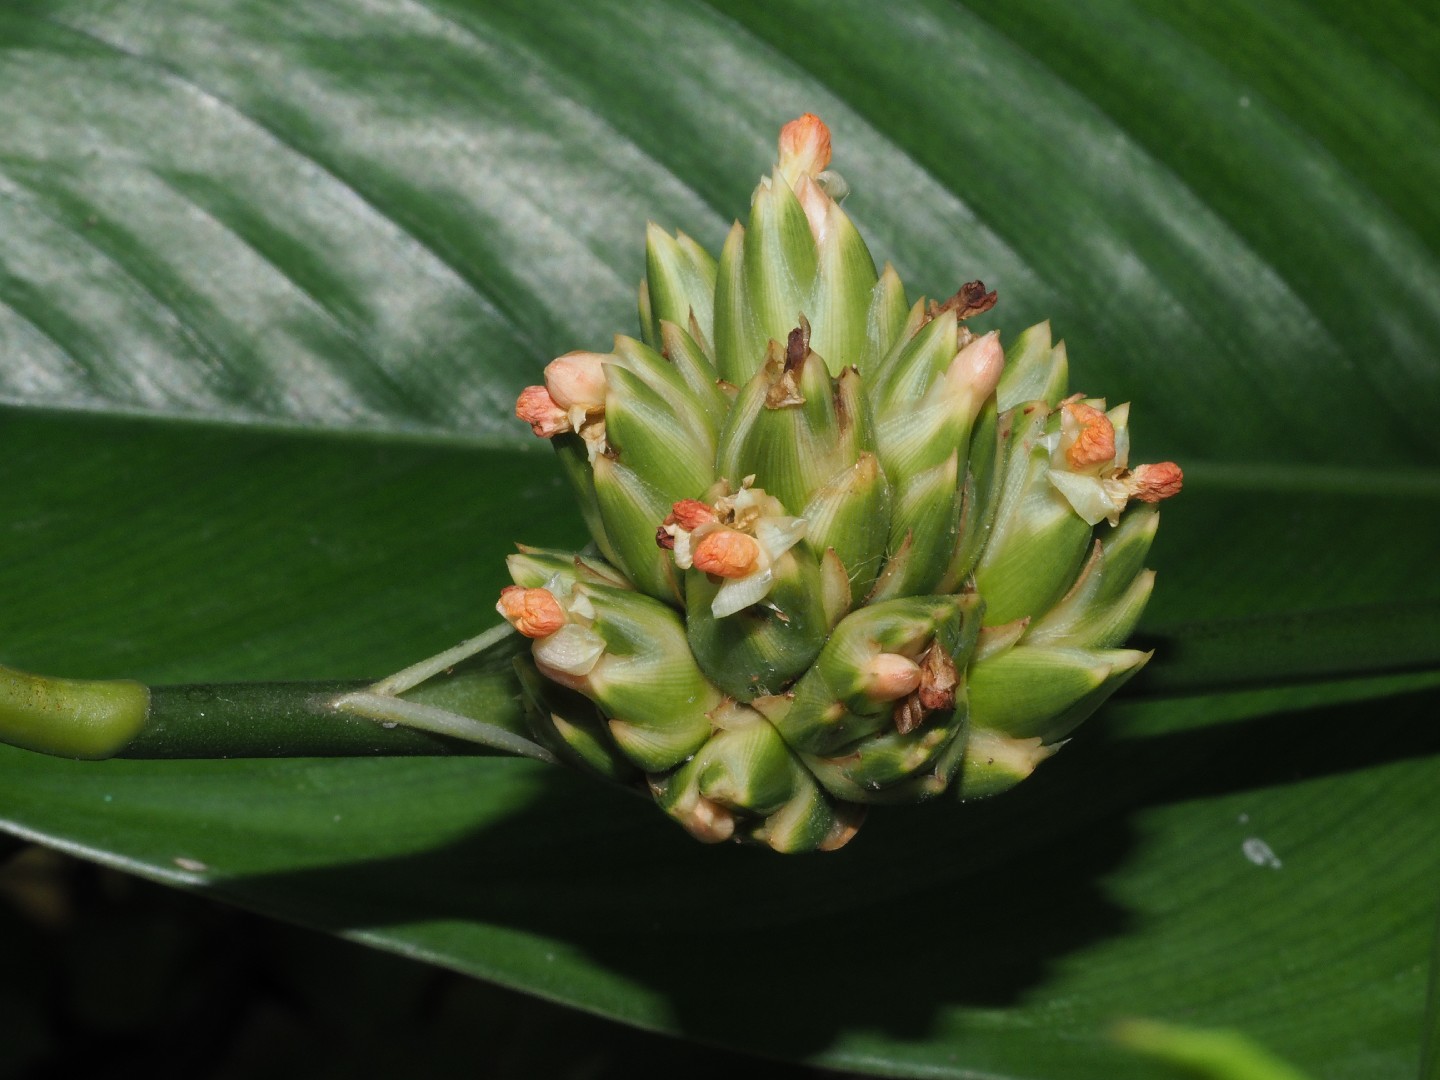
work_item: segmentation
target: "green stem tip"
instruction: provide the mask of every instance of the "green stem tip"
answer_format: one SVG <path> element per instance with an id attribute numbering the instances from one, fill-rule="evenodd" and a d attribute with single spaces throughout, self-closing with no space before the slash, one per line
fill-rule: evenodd
<path id="1" fill-rule="evenodd" d="M 88 681 L 39 676 L 0 666 L 0 740 L 30 750 L 53 755 L 91 760 L 111 757 L 128 745 L 144 728 L 150 709 L 150 691 L 146 686 L 130 680 Z"/>

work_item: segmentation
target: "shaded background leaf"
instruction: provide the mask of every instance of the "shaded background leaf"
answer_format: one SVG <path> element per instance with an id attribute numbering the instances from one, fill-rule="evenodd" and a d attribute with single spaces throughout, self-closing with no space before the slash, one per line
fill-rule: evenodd
<path id="1" fill-rule="evenodd" d="M 1142 631 L 1162 653 L 1143 679 L 1023 790 L 992 805 L 883 813 L 842 857 L 786 862 L 758 852 L 696 848 L 647 808 L 573 778 L 497 760 L 71 764 L 0 752 L 0 819 L 13 834 L 638 1024 L 777 1054 L 890 1073 L 1104 1076 L 1139 1068 L 1103 1037 L 1122 1013 L 1240 1028 L 1320 1076 L 1359 1078 L 1414 1069 L 1440 868 L 1435 673 L 1440 666 L 1440 485 L 1432 418 L 1440 401 L 1440 34 L 1430 13 L 1389 2 L 1362 15 L 1337 3 L 1188 4 L 1020 1 L 998 10 L 941 2 L 807 4 L 354 2 L 130 5 L 28 0 L 0 11 L 0 453 L 6 472 L 0 623 L 5 662 L 63 675 L 136 675 L 152 681 L 379 675 L 487 625 L 509 542 L 576 543 L 582 534 L 549 458 L 508 414 L 515 394 L 550 356 L 631 329 L 645 220 L 687 229 L 713 249 L 768 160 L 777 123 L 810 108 L 833 126 L 852 211 L 879 256 L 932 295 L 979 276 L 1002 295 L 993 320 L 1009 333 L 1048 315 L 1070 344 L 1075 385 L 1139 403 L 1138 445 L 1188 468 L 1153 555 L 1161 583 Z M 755 1010 L 756 987 L 786 985 L 790 1010 Z"/>

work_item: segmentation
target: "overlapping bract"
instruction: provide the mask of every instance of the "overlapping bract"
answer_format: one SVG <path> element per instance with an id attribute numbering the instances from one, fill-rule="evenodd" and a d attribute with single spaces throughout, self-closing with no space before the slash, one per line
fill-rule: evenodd
<path id="1" fill-rule="evenodd" d="M 575 489 L 596 550 L 580 554 L 521 549 L 498 608 L 534 645 L 521 675 L 535 736 L 567 759 L 617 782 L 646 786 L 661 807 L 701 840 L 754 839 L 784 852 L 835 848 L 848 841 L 868 804 L 996 794 L 1023 779 L 1149 657 L 1121 646 L 1148 599 L 1154 576 L 1142 566 L 1159 518 L 1153 503 L 1180 490 L 1180 470 L 1171 463 L 1129 468 L 1128 407 L 1067 394 L 1067 357 L 1045 324 L 1028 329 L 1004 352 L 996 332 L 977 335 L 966 324 L 996 301 L 975 281 L 944 303 L 909 303 L 892 267 L 879 271 L 838 200 L 845 186 L 828 168 L 829 131 L 808 114 L 781 130 L 779 165 L 755 189 L 748 228 L 736 222 L 717 261 L 689 238 L 650 226 L 640 304 L 641 340 L 617 336 L 612 353 L 570 353 L 546 367 L 546 384 L 523 392 L 516 413 L 553 442 Z"/>

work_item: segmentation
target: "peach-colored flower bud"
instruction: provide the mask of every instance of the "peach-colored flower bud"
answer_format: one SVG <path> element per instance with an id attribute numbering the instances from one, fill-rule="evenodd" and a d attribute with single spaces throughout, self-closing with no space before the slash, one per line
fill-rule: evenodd
<path id="1" fill-rule="evenodd" d="M 831 157 L 831 139 L 828 127 L 814 114 L 807 113 L 783 126 L 779 138 L 779 167 L 787 182 L 793 186 L 801 175 L 814 177 L 828 167 Z"/>
<path id="2" fill-rule="evenodd" d="M 556 599 L 548 590 L 541 588 L 527 588 L 513 585 L 502 589 L 497 607 L 500 614 L 521 634 L 530 638 L 544 638 L 560 629 L 567 622 L 564 610 Z"/>
<path id="3" fill-rule="evenodd" d="M 1082 402 L 1070 402 L 1063 406 L 1065 413 L 1081 427 L 1075 441 L 1066 452 L 1067 459 L 1073 468 L 1080 469 L 1112 460 L 1115 454 L 1115 433 L 1113 424 L 1103 411 Z"/>
<path id="4" fill-rule="evenodd" d="M 1004 367 L 1005 359 L 997 331 L 992 331 L 966 344 L 956 355 L 947 370 L 947 378 L 953 383 L 969 387 L 972 394 L 972 411 L 977 414 L 998 384 Z"/>
<path id="5" fill-rule="evenodd" d="M 571 352 L 552 361 L 545 369 L 545 383 L 551 397 L 558 406 L 567 410 L 576 406 L 588 409 L 604 405 L 607 387 L 603 367 L 603 355 L 591 352 Z"/>
<path id="6" fill-rule="evenodd" d="M 544 438 L 551 438 L 558 434 L 570 431 L 571 427 L 566 411 L 557 405 L 544 386 L 531 386 L 524 389 L 517 400 L 515 411 L 517 417 L 530 425 L 535 435 Z"/>
<path id="7" fill-rule="evenodd" d="M 717 515 L 710 505 L 695 499 L 685 499 L 674 503 L 671 512 L 665 519 L 665 524 L 673 524 L 688 532 L 692 532 L 701 525 L 717 521 Z"/>
<path id="8" fill-rule="evenodd" d="M 703 572 L 730 579 L 743 577 L 753 572 L 760 562 L 760 547 L 756 539 L 743 533 L 728 529 L 718 529 L 704 536 L 696 546 L 692 556 L 692 565 Z"/>
<path id="9" fill-rule="evenodd" d="M 868 663 L 864 671 L 864 694 L 875 702 L 893 701 L 912 693 L 921 685 L 921 668 L 912 660 L 900 654 L 882 652 L 873 657 Z"/>
<path id="10" fill-rule="evenodd" d="M 1143 502 L 1154 503 L 1178 494 L 1182 488 L 1183 476 L 1181 468 L 1173 461 L 1137 466 L 1125 480 L 1126 492 L 1133 498 Z"/>

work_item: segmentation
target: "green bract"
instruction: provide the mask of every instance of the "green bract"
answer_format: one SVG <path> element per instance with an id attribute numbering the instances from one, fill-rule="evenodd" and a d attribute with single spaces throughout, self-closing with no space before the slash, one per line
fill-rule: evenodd
<path id="1" fill-rule="evenodd" d="M 516 413 L 554 443 L 574 484 L 596 550 L 578 554 L 521 550 L 498 608 L 534 644 L 520 674 L 535 737 L 559 755 L 616 782 L 645 785 L 664 810 L 702 840 L 753 839 L 785 852 L 835 848 L 849 840 L 869 804 L 995 794 L 1022 780 L 1149 657 L 1122 647 L 1154 584 L 1143 563 L 1159 519 L 1153 503 L 1180 490 L 1180 470 L 1171 463 L 1129 467 L 1128 407 L 1067 393 L 1067 355 L 1045 324 L 1027 329 L 1005 353 L 996 332 L 978 335 L 966 325 L 997 299 L 973 281 L 944 303 L 909 302 L 893 268 L 879 270 L 837 199 L 845 185 L 829 171 L 829 131 L 809 114 L 781 130 L 779 164 L 755 189 L 748 228 L 736 222 L 717 261 L 687 236 L 649 227 L 638 340 L 619 336 L 611 354 L 571 353 L 546 367 L 546 383 L 522 393 Z"/>

